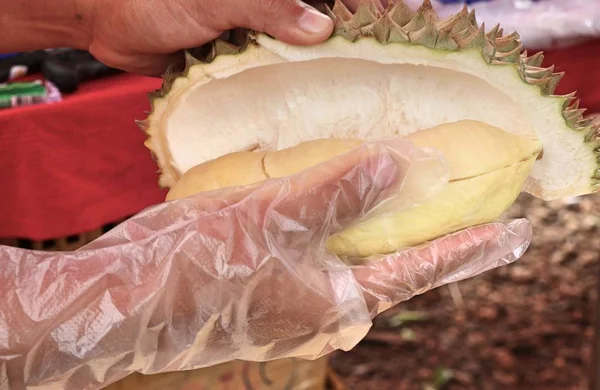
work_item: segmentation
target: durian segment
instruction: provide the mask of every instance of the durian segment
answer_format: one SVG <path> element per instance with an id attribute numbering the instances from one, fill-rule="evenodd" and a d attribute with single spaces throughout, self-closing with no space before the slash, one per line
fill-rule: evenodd
<path id="1" fill-rule="evenodd" d="M 375 216 L 370 216 L 328 239 L 327 248 L 342 257 L 361 258 L 379 254 L 391 253 L 401 249 L 420 244 L 457 231 L 480 224 L 494 222 L 512 205 L 518 196 L 535 162 L 535 156 L 507 167 L 477 176 L 451 182 L 431 200 L 407 210 L 396 212 L 380 213 Z"/>
<path id="2" fill-rule="evenodd" d="M 321 140 L 308 141 L 284 150 L 265 152 L 234 152 L 198 165 L 188 170 L 175 184 L 169 191 L 166 198 L 167 201 L 184 198 L 199 193 L 230 187 L 245 186 L 257 183 L 270 178 L 278 178 L 291 175 L 324 162 L 358 147 L 364 142 L 360 140 L 346 139 L 325 139 Z"/>
<path id="3" fill-rule="evenodd" d="M 355 224 L 329 239 L 328 248 L 339 256 L 362 257 L 391 252 L 432 239 L 474 225 L 494 221 L 515 201 L 541 150 L 540 142 L 511 134 L 485 123 L 465 120 L 418 131 L 405 137 L 421 148 L 431 148 L 443 154 L 450 171 L 449 182 L 434 198 L 411 207 L 406 207 L 411 195 L 411 188 L 418 188 L 420 184 L 411 185 L 415 177 L 409 177 L 404 185 L 398 189 L 399 193 L 377 207 Z M 364 141 L 356 139 L 323 139 L 307 141 L 286 149 L 277 151 L 232 153 L 199 165 L 188 170 L 169 192 L 168 199 L 187 197 L 202 191 L 216 190 L 226 186 L 250 185 L 268 178 L 285 177 L 327 161 L 360 146 Z M 475 166 L 468 161 L 480 161 Z"/>
<path id="4" fill-rule="evenodd" d="M 288 176 L 302 171 L 308 168 L 332 159 L 339 155 L 349 152 L 365 142 L 357 139 L 333 139 L 322 139 L 303 142 L 295 146 L 279 151 L 267 152 L 264 161 L 265 170 L 270 177 L 277 178 Z"/>
<path id="5" fill-rule="evenodd" d="M 362 135 L 375 127 L 371 118 L 382 118 L 382 125 L 369 134 L 373 139 L 394 129 L 401 129 L 403 135 L 425 128 L 462 119 L 481 120 L 522 136 L 535 135 L 544 145 L 543 158 L 536 163 L 525 190 L 546 199 L 583 194 L 597 190 L 600 178 L 598 128 L 585 119 L 574 95 L 553 96 L 554 90 L 562 75 L 542 66 L 542 53 L 529 56 L 524 52 L 516 34 L 504 35 L 498 25 L 487 32 L 466 9 L 446 20 L 440 21 L 427 0 L 418 11 L 411 10 L 401 1 L 394 2 L 381 16 L 368 2 L 353 15 L 337 0 L 329 13 L 336 25 L 333 36 L 322 44 L 305 47 L 287 45 L 263 34 L 241 31 L 242 38 L 234 44 L 216 40 L 207 54 L 188 53 L 188 65 L 182 73 L 169 74 L 161 90 L 153 95 L 152 113 L 140 125 L 149 135 L 146 144 L 156 158 L 160 171 L 160 184 L 170 188 L 187 169 L 216 156 L 259 146 L 267 150 L 284 148 L 311 139 L 347 136 L 344 131 Z M 252 112 L 239 112 L 235 98 L 249 104 L 260 99 L 246 96 L 240 91 L 260 92 L 261 88 L 289 99 L 290 107 L 283 105 L 263 111 L 256 105 L 248 106 Z M 273 75 L 268 74 L 276 70 L 278 74 L 291 74 L 279 80 L 279 87 L 273 88 Z M 298 129 L 294 143 L 279 127 Z M 235 85 L 222 93 L 223 82 L 235 75 Z M 340 75 L 320 77 L 321 73 L 329 71 L 329 64 L 339 71 Z M 307 103 L 311 109 L 298 114 L 287 112 Z M 304 89 L 298 80 L 312 77 L 315 81 Z M 329 119 L 331 126 L 323 128 L 328 111 L 339 115 Z M 347 77 L 353 70 L 365 68 L 358 78 Z M 246 135 L 261 137 L 258 143 L 249 142 Z M 286 67 L 301 63 L 307 66 L 286 71 Z M 308 113 L 307 122 L 318 120 L 313 127 L 301 118 Z M 477 104 L 480 99 L 490 103 L 484 108 Z M 410 74 L 401 80 L 398 75 L 408 70 Z M 346 126 L 344 130 L 335 130 L 338 122 Z M 332 95 L 344 97 L 341 101 L 331 99 Z M 406 81 L 410 87 L 403 89 L 401 81 Z M 243 121 L 249 130 L 239 130 Z M 402 126 L 389 126 L 386 120 Z M 394 112 L 399 107 L 406 107 L 404 111 Z M 212 104 L 202 105 L 207 100 L 212 100 Z"/>
<path id="6" fill-rule="evenodd" d="M 358 147 L 366 141 L 358 139 L 342 139 L 332 138 L 306 141 L 284 149 L 264 152 L 233 152 L 197 165 L 188 170 L 175 184 L 167 194 L 166 201 L 187 197 L 194 194 L 228 187 L 249 185 L 271 178 L 278 178 L 288 176 L 329 160 Z M 538 140 L 517 136 L 485 123 L 471 120 L 463 120 L 417 131 L 404 137 L 418 147 L 435 149 L 444 155 L 449 168 L 451 181 L 472 177 L 503 168 L 541 153 L 541 145 Z"/>
<path id="7" fill-rule="evenodd" d="M 542 154 L 542 144 L 536 138 L 530 139 L 509 133 L 497 127 L 491 126 L 481 122 L 468 120 L 463 120 L 437 126 L 412 133 L 405 137 L 419 148 L 427 147 L 442 151 L 448 163 L 450 172 L 450 180 L 454 181 L 486 174 L 513 165 L 517 162 L 527 160 Z"/>
<path id="8" fill-rule="evenodd" d="M 167 201 L 184 198 L 194 194 L 228 187 L 249 185 L 263 181 L 269 178 L 267 174 L 264 170 L 263 161 L 266 153 L 254 152 L 236 152 L 221 157 L 204 164 L 200 164 L 190 169 L 169 191 L 166 198 Z"/>

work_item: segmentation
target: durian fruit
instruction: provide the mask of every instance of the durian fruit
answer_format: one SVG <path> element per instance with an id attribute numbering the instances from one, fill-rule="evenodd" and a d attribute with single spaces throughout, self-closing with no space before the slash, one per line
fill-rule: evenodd
<path id="1" fill-rule="evenodd" d="M 497 219 L 515 200 L 542 150 L 541 143 L 537 140 L 514 135 L 479 121 L 463 120 L 417 131 L 404 137 L 419 147 L 432 148 L 442 153 L 448 162 L 450 175 L 448 184 L 433 198 L 408 209 L 403 208 L 393 199 L 377 207 L 364 218 L 328 240 L 328 249 L 343 257 L 367 257 L 374 254 L 387 253 L 433 239 L 446 233 Z M 304 142 L 284 150 L 254 152 L 244 151 L 231 153 L 195 166 L 186 172 L 168 192 L 167 200 L 181 199 L 198 193 L 227 187 L 249 185 L 273 178 L 279 178 L 294 174 L 349 151 L 361 145 L 365 141 L 354 139 L 320 139 Z M 401 194 L 407 190 L 406 184 L 397 191 Z M 473 147 L 465 148 L 471 142 Z"/>
<path id="2" fill-rule="evenodd" d="M 245 30 L 235 32 L 229 41 L 216 40 L 206 47 L 188 51 L 185 70 L 166 74 L 162 90 L 152 95 L 152 110 L 147 119 L 139 123 L 149 137 L 146 142 L 159 166 L 159 184 L 170 189 L 168 200 L 226 186 L 253 184 L 268 177 L 282 177 L 331 158 L 364 142 L 404 136 L 419 146 L 436 148 L 445 156 L 450 167 L 450 181 L 437 196 L 407 210 L 376 211 L 329 239 L 328 248 L 341 255 L 365 257 L 412 246 L 463 228 L 496 220 L 513 202 L 522 190 L 547 200 L 593 193 L 600 187 L 600 130 L 584 117 L 574 94 L 559 97 L 553 93 L 562 75 L 542 66 L 543 55 L 524 53 L 517 33 L 505 35 L 498 25 L 487 32 L 466 9 L 445 20 L 440 20 L 427 0 L 414 12 L 399 0 L 382 13 L 368 0 L 353 14 L 338 0 L 325 9 L 337 26 L 327 42 L 307 47 L 286 44 L 264 34 Z"/>

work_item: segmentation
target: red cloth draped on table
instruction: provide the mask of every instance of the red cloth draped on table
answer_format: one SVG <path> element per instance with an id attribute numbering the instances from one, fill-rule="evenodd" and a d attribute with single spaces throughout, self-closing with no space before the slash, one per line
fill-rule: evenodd
<path id="1" fill-rule="evenodd" d="M 164 199 L 165 192 L 159 189 L 157 183 L 156 166 L 143 144 L 145 137 L 134 123 L 134 119 L 143 118 L 149 107 L 147 93 L 159 87 L 161 80 L 129 75 L 119 75 L 114 77 L 84 84 L 79 91 L 59 103 L 12 109 L 0 111 L 0 162 L 2 197 L 0 204 L 0 237 L 23 237 L 39 240 L 83 233 L 137 212 Z M 567 71 L 557 92 L 562 94 L 577 90 L 583 107 L 600 114 L 600 40 L 574 47 L 546 52 L 545 65 L 556 64 L 556 71 Z"/>
<path id="2" fill-rule="evenodd" d="M 143 119 L 149 107 L 147 93 L 160 87 L 160 79 L 121 74 L 112 77 L 83 84 L 79 90 L 58 103 L 15 108 L 0 111 L 0 163 L 2 198 L 0 205 L 0 238 L 20 237 L 41 240 L 83 233 L 137 212 L 164 199 L 164 193 L 157 185 L 156 166 L 143 144 L 145 136 L 135 123 L 134 119 Z"/>

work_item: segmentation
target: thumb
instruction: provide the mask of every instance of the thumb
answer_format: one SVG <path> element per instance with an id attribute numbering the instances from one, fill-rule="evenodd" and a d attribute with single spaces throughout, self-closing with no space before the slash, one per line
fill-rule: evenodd
<path id="1" fill-rule="evenodd" d="M 265 33 L 287 43 L 297 45 L 309 45 L 322 42 L 331 35 L 334 25 L 330 18 L 309 5 L 299 0 L 236 0 L 238 12 L 232 13 L 234 20 L 231 20 L 231 26 L 236 27 L 241 26 Z"/>

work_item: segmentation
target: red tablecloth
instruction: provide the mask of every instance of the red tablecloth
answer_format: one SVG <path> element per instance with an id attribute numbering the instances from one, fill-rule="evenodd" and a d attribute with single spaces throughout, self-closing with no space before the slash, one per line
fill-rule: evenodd
<path id="1" fill-rule="evenodd" d="M 143 119 L 150 105 L 146 94 L 160 86 L 160 79 L 121 74 L 112 77 L 83 84 L 79 90 L 58 103 L 10 109 L 0 111 L 0 163 L 2 198 L 0 205 L 0 238 L 21 237 L 39 240 L 73 235 L 96 229 L 105 224 L 135 213 L 164 199 L 164 194 L 157 184 L 156 166 L 143 144 L 146 135 L 134 124 L 134 119 Z"/>
<path id="2" fill-rule="evenodd" d="M 0 111 L 0 163 L 2 198 L 0 205 L 0 237 L 23 237 L 38 240 L 82 233 L 135 213 L 164 199 L 165 193 L 157 187 L 156 167 L 143 143 L 145 136 L 134 123 L 134 119 L 143 118 L 150 105 L 145 94 L 159 87 L 161 80 L 130 75 L 120 75 L 106 79 L 84 84 L 80 90 L 59 103 Z M 593 112 L 600 112 L 600 40 L 566 49 L 547 51 L 545 64 L 556 64 L 556 71 L 568 71 L 559 88 L 558 93 L 567 93 L 577 89 L 583 105 Z"/>
<path id="3" fill-rule="evenodd" d="M 587 108 L 589 113 L 600 113 L 600 39 L 567 48 L 544 51 L 544 66 L 548 66 L 555 65 L 555 72 L 566 72 L 557 89 L 556 94 L 567 94 L 577 90 L 577 96 L 581 101 L 580 107 Z M 537 50 L 528 50 L 530 54 L 534 54 Z"/>

